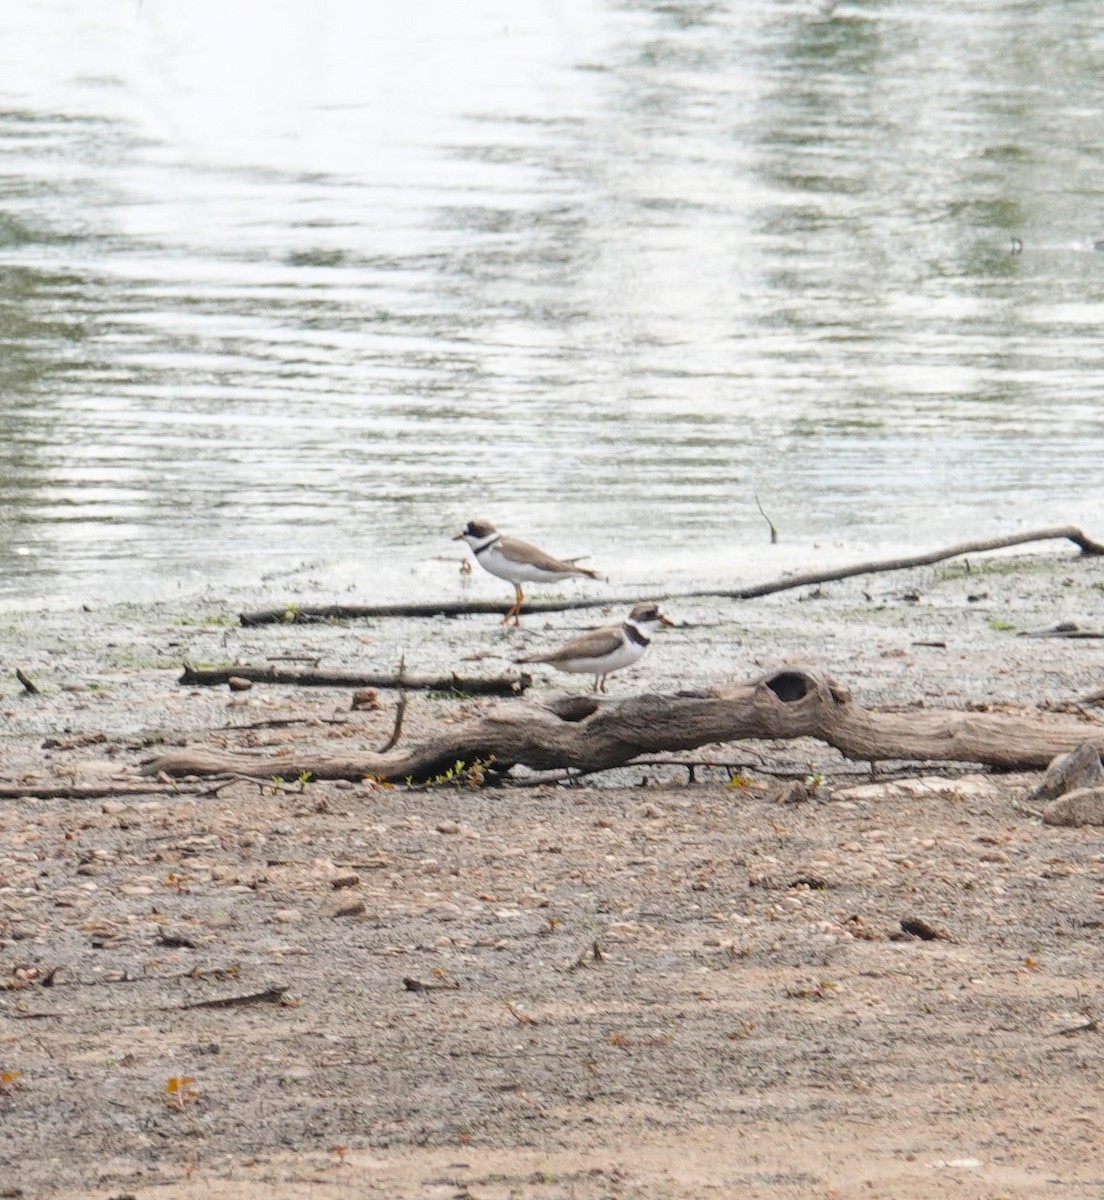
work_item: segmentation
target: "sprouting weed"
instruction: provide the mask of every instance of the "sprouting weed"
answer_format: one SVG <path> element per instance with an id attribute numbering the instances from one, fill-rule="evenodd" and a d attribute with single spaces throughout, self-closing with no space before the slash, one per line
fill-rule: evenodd
<path id="1" fill-rule="evenodd" d="M 427 781 L 427 787 L 456 786 L 481 787 L 485 783 L 487 769 L 494 760 L 492 756 L 486 759 L 476 759 L 470 764 L 463 760 L 458 760 L 443 772 Z"/>

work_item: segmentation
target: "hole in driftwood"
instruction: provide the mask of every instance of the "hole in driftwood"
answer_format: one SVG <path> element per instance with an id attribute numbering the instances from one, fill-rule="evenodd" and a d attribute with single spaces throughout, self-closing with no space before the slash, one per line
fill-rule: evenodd
<path id="1" fill-rule="evenodd" d="M 767 687 L 782 701 L 788 703 L 803 699 L 809 692 L 808 680 L 804 675 L 794 672 L 781 672 L 765 682 Z"/>
<path id="2" fill-rule="evenodd" d="M 599 703 L 596 699 L 586 696 L 571 696 L 558 699 L 548 704 L 547 708 L 563 721 L 575 723 L 583 721 L 597 711 Z"/>

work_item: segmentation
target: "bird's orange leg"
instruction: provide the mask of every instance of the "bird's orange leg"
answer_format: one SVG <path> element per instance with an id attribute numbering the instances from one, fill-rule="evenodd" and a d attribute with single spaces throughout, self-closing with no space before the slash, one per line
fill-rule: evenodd
<path id="1" fill-rule="evenodd" d="M 520 626 L 520 612 L 524 597 L 524 593 L 520 584 L 515 584 L 515 603 L 507 612 L 504 618 L 503 624 L 509 624 L 512 617 L 515 626 Z"/>

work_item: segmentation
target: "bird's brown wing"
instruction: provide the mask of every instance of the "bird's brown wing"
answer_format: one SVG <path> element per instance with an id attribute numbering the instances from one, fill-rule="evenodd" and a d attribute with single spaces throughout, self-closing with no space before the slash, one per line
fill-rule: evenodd
<path id="1" fill-rule="evenodd" d="M 570 640 L 557 650 L 547 654 L 529 656 L 515 661 L 522 662 L 540 662 L 553 664 L 566 660 L 596 658 L 609 654 L 618 649 L 622 643 L 622 625 L 617 625 L 596 629 L 580 635 Z"/>
<path id="2" fill-rule="evenodd" d="M 518 539 L 502 535 L 495 546 L 503 557 L 515 562 L 520 561 L 531 562 L 539 568 L 551 572 L 559 572 L 579 574 L 597 578 L 597 573 L 590 569 L 578 566 L 576 563 L 558 559 L 537 547 Z"/>

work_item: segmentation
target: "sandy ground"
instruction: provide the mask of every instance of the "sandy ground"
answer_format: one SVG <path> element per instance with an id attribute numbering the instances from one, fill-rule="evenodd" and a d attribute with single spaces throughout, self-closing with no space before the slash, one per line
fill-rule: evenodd
<path id="1" fill-rule="evenodd" d="M 550 644 L 608 614 L 573 612 L 505 632 L 493 620 L 239 629 L 233 598 L 190 607 L 4 616 L 3 784 L 27 790 L 0 803 L 0 1196 L 501 1198 L 762 1197 L 1008 1198 L 1104 1196 L 1101 1011 L 1104 1006 L 1104 840 L 1099 829 L 1043 826 L 1028 795 L 1037 776 L 997 776 L 964 766 L 893 764 L 877 782 L 818 742 L 707 747 L 688 756 L 697 769 L 647 764 L 581 784 L 492 787 L 224 781 L 133 794 L 140 764 L 168 744 L 380 746 L 391 730 L 393 699 L 354 713 L 341 691 L 181 689 L 179 664 L 305 655 L 331 666 L 387 667 L 405 652 L 410 670 L 503 670 L 509 653 Z M 676 621 L 639 666 L 611 680 L 614 696 L 750 678 L 785 661 L 809 662 L 836 674 L 864 705 L 1060 705 L 1104 686 L 1104 642 L 1016 636 L 1064 620 L 1099 629 L 1104 563 L 1058 553 L 876 577 L 747 604 L 667 602 Z M 405 737 L 489 705 L 535 702 L 565 681 L 548 673 L 525 701 L 414 700 Z M 785 783 L 809 779 L 811 800 L 784 804 Z M 18 664 L 43 690 L 27 696 L 9 674 Z M 85 788 L 74 797 L 35 798 L 36 788 Z"/>

